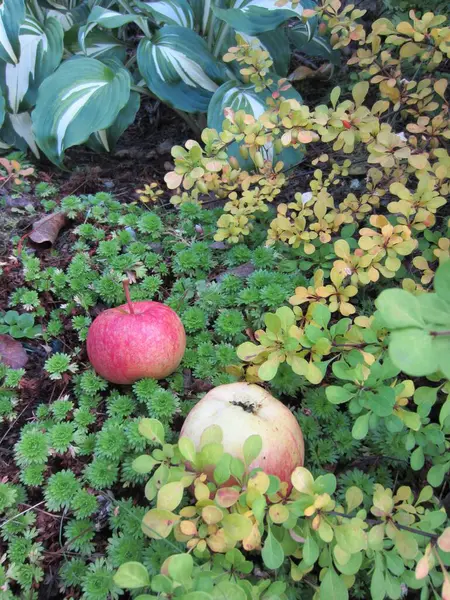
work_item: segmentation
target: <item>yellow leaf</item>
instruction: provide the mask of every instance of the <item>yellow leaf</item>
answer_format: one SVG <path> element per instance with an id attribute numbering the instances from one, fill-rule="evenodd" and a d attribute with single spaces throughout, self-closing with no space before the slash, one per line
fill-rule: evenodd
<path id="1" fill-rule="evenodd" d="M 420 154 L 416 155 L 410 155 L 408 159 L 409 164 L 415 168 L 419 170 L 423 170 L 429 166 L 428 159 L 428 154 Z"/>
<path id="2" fill-rule="evenodd" d="M 400 57 L 403 58 L 407 58 L 412 57 L 418 54 L 422 51 L 420 46 L 417 44 L 413 42 L 408 42 L 402 46 L 400 50 Z"/>
<path id="3" fill-rule="evenodd" d="M 270 505 L 269 514 L 270 517 L 275 524 L 280 524 L 285 522 L 289 517 L 289 512 L 288 508 L 284 505 L 280 504 L 275 504 L 271 506 Z"/>
<path id="4" fill-rule="evenodd" d="M 183 486 L 181 482 L 172 482 L 162 486 L 158 493 L 157 498 L 157 508 L 169 511 L 172 511 L 177 508 L 181 501 L 183 496 Z"/>
<path id="5" fill-rule="evenodd" d="M 292 484 L 297 491 L 304 494 L 313 495 L 314 493 L 313 487 L 314 481 L 312 474 L 304 467 L 297 467 L 294 471 L 291 476 L 291 480 Z"/>
<path id="6" fill-rule="evenodd" d="M 158 509 L 149 510 L 144 517 L 142 523 L 142 530 L 148 537 L 156 539 L 167 538 L 170 534 L 175 524 L 179 521 L 179 517 L 170 511 Z"/>
<path id="7" fill-rule="evenodd" d="M 223 513 L 221 509 L 215 506 L 205 506 L 202 511 L 202 518 L 206 524 L 211 525 L 216 524 L 221 521 L 223 517 Z"/>
<path id="8" fill-rule="evenodd" d="M 249 479 L 248 484 L 248 489 L 255 489 L 261 493 L 261 494 L 265 494 L 270 485 L 270 480 L 267 474 L 262 471 L 258 471 Z"/>
<path id="9" fill-rule="evenodd" d="M 352 95 L 355 102 L 356 107 L 359 107 L 363 102 L 367 94 L 369 89 L 369 85 L 370 85 L 368 81 L 360 81 L 353 87 L 352 91 Z"/>

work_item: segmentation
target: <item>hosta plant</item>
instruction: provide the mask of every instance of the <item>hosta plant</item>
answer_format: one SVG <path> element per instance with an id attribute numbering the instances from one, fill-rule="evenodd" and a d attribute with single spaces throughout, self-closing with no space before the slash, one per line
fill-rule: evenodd
<path id="1" fill-rule="evenodd" d="M 177 110 L 191 125 L 195 122 L 189 114 L 208 114 L 209 125 L 220 129 L 225 108 L 242 109 L 258 118 L 264 111 L 271 89 L 275 90 L 280 79 L 287 76 L 292 47 L 336 62 L 336 54 L 317 31 L 318 17 L 312 9 L 315 5 L 312 0 L 279 4 L 271 0 L 215 0 L 204 2 L 196 0 L 166 0 L 147 2 L 137 0 L 105 1 L 94 0 L 39 3 L 33 0 L 7 0 L 1 7 L 0 65 L 1 73 L 0 122 L 3 126 L 0 133 L 3 146 L 29 147 L 37 156 L 41 150 L 54 164 L 62 165 L 65 149 L 84 142 L 97 149 L 111 150 L 121 134 L 134 120 L 142 93 L 156 97 Z M 227 50 L 236 45 L 236 37 L 252 52 L 251 57 L 245 50 L 240 57 L 241 69 L 227 63 Z M 270 86 L 262 88 L 252 75 L 255 68 L 265 74 L 270 70 Z M 293 153 L 289 160 L 299 161 L 299 154 Z M 292 90 L 291 95 L 301 101 L 301 97 Z M 291 19 L 294 27 L 286 27 Z"/>

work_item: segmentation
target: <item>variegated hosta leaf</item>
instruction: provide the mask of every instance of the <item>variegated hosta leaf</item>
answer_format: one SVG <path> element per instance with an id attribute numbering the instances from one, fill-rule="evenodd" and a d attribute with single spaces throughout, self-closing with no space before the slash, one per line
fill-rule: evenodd
<path id="1" fill-rule="evenodd" d="M 126 105 L 122 108 L 114 122 L 109 128 L 93 133 L 88 140 L 88 145 L 93 149 L 99 152 L 104 151 L 110 152 L 114 150 L 118 140 L 124 132 L 134 121 L 140 105 L 140 95 L 136 92 L 131 92 L 129 100 Z"/>
<path id="2" fill-rule="evenodd" d="M 309 23 L 296 23 L 293 27 L 288 30 L 289 39 L 296 49 L 305 54 L 311 56 L 324 58 L 333 64 L 339 64 L 341 60 L 340 52 L 333 50 L 328 40 L 314 32 L 311 38 L 310 33 Z"/>
<path id="3" fill-rule="evenodd" d="M 1 94 L 0 97 L 0 127 L 2 126 L 5 118 L 5 100 L 3 96 Z"/>
<path id="4" fill-rule="evenodd" d="M 244 39 L 247 43 L 252 44 L 259 48 L 268 52 L 274 63 L 273 67 L 276 73 L 281 76 L 286 76 L 289 67 L 290 53 L 290 47 L 288 38 L 283 28 L 279 28 L 274 31 L 265 32 L 256 36 L 252 36 L 242 32 L 237 32 L 230 30 L 228 35 L 225 39 L 220 49 L 219 56 L 223 56 L 227 51 L 229 47 L 236 45 L 236 33 Z M 237 77 L 239 78 L 239 70 L 241 66 L 234 62 L 230 64 L 230 68 L 235 68 Z"/>
<path id="5" fill-rule="evenodd" d="M 271 95 L 270 91 L 256 92 L 252 84 L 244 84 L 234 81 L 229 81 L 221 86 L 214 95 L 210 103 L 208 111 L 208 127 L 213 128 L 220 132 L 223 128 L 223 123 L 225 119 L 224 113 L 225 109 L 230 108 L 235 112 L 242 109 L 245 113 L 253 115 L 256 119 L 268 109 L 266 101 Z M 271 160 L 274 164 L 281 160 L 288 169 L 302 160 L 304 153 L 299 149 L 287 148 L 279 154 L 274 154 L 273 145 L 269 144 L 264 147 L 265 158 Z M 251 160 L 244 160 L 240 154 L 238 145 L 234 143 L 226 150 L 237 158 L 242 168 L 251 168 L 252 164 Z M 294 99 L 301 103 L 303 99 L 292 86 L 282 93 L 284 97 Z"/>
<path id="6" fill-rule="evenodd" d="M 0 7 L 0 60 L 12 64 L 17 64 L 20 57 L 20 47 L 19 34 L 20 28 L 25 17 L 25 9 L 24 0 L 5 0 Z"/>
<path id="7" fill-rule="evenodd" d="M 85 142 L 93 132 L 109 128 L 113 124 L 119 113 L 129 100 L 131 80 L 129 73 L 115 61 L 110 61 L 106 64 L 91 58 L 81 57 L 65 61 L 55 73 L 48 77 L 40 87 L 36 107 L 32 114 L 33 127 L 38 145 L 51 161 L 58 165 L 62 164 L 65 150 L 70 147 Z"/>
<path id="8" fill-rule="evenodd" d="M 52 17 L 59 21 L 64 31 L 69 31 L 73 26 L 77 25 L 84 24 L 89 16 L 90 10 L 87 4 L 83 4 L 70 10 L 62 10 L 51 9 L 47 11 L 47 17 Z"/>
<path id="9" fill-rule="evenodd" d="M 176 25 L 193 29 L 194 25 L 194 15 L 192 9 L 187 0 L 155 0 L 141 1 L 137 0 L 136 5 L 145 13 L 151 16 L 158 25 L 163 24 Z"/>
<path id="10" fill-rule="evenodd" d="M 1 86 L 9 108 L 13 113 L 17 113 L 33 106 L 35 102 L 38 88 L 41 84 L 60 64 L 63 54 L 63 46 L 64 32 L 59 22 L 52 18 L 47 18 L 43 26 L 32 17 L 27 16 L 21 28 L 19 37 L 20 45 L 20 58 L 17 64 L 4 64 L 0 66 L 0 76 Z"/>
<path id="11" fill-rule="evenodd" d="M 194 15 L 195 29 L 199 32 L 204 35 L 208 33 L 209 27 L 212 21 L 213 14 L 212 9 L 212 4 L 218 4 L 217 0 L 190 0 L 190 4 L 193 10 Z"/>
<path id="12" fill-rule="evenodd" d="M 34 134 L 32 130 L 32 123 L 29 111 L 16 114 L 6 114 L 4 122 L 0 132 L 0 148 L 5 149 L 3 148 L 13 147 L 23 151 L 26 151 L 29 147 L 35 155 L 39 158 L 39 150 L 37 146 Z"/>
<path id="13" fill-rule="evenodd" d="M 206 112 L 211 98 L 214 93 L 223 82 L 228 79 L 226 70 L 223 64 L 218 62 L 210 53 L 204 40 L 194 32 L 185 28 L 174 26 L 165 26 L 150 39 L 145 39 L 140 42 L 137 55 L 139 69 L 149 89 L 164 102 L 178 109 L 188 112 Z"/>
<path id="14" fill-rule="evenodd" d="M 126 46 L 110 32 L 97 30 L 91 31 L 84 41 L 84 51 L 80 46 L 76 29 L 74 28 L 65 34 L 65 48 L 69 50 L 72 54 L 87 56 L 93 58 L 97 58 L 100 60 L 115 58 L 121 62 L 125 61 L 126 55 Z"/>
<path id="15" fill-rule="evenodd" d="M 248 34 L 253 35 L 276 29 L 280 25 L 292 17 L 301 17 L 304 9 L 301 3 L 294 10 L 289 4 L 282 8 L 277 7 L 275 0 L 233 0 L 230 4 L 230 8 L 224 9 L 213 5 L 213 10 L 216 16 L 238 31 L 242 31 Z"/>
<path id="16" fill-rule="evenodd" d="M 80 45 L 83 50 L 85 47 L 87 35 L 98 25 L 107 29 L 115 29 L 133 22 L 139 26 L 146 34 L 148 30 L 147 25 L 147 18 L 136 14 L 125 14 L 105 8 L 96 5 L 92 10 L 85 26 L 80 27 L 78 36 Z"/>

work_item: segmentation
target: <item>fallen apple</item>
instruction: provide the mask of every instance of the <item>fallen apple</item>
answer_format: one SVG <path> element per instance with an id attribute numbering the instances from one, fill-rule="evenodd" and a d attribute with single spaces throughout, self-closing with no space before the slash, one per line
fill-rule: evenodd
<path id="1" fill-rule="evenodd" d="M 286 406 L 258 385 L 241 382 L 216 387 L 205 395 L 188 414 L 181 431 L 180 437 L 186 437 L 192 440 L 198 452 L 201 447 L 201 436 L 208 427 L 216 424 L 222 429 L 223 435 L 222 443 L 225 452 L 243 460 L 243 444 L 249 436 L 257 434 L 262 437 L 262 451 L 249 468 L 262 468 L 268 474 L 278 476 L 281 481 L 290 483 L 291 475 L 295 468 L 304 464 L 304 444 L 302 432 L 296 418 Z"/>
<path id="2" fill-rule="evenodd" d="M 124 281 L 124 288 L 128 304 L 106 310 L 97 317 L 90 326 L 87 338 L 87 351 L 89 359 L 96 372 L 108 381 L 118 384 L 130 384 L 141 378 L 147 377 L 161 379 L 175 371 L 182 359 L 186 345 L 186 338 L 183 325 L 177 314 L 169 307 L 161 303 L 150 301 L 132 302 L 129 295 L 128 282 Z"/>

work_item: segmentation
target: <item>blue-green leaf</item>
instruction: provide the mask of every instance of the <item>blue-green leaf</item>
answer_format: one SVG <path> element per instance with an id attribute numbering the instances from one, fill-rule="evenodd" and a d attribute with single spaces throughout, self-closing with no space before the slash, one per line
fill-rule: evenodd
<path id="1" fill-rule="evenodd" d="M 288 30 L 289 39 L 296 49 L 309 56 L 322 58 L 335 65 L 341 64 L 341 56 L 338 51 L 333 50 L 329 42 L 326 38 L 319 35 L 314 29 L 309 21 L 305 23 L 301 22 L 297 23 L 293 27 Z"/>
<path id="2" fill-rule="evenodd" d="M 282 77 L 286 76 L 288 71 L 290 56 L 290 51 L 289 40 L 285 31 L 283 28 L 279 28 L 274 31 L 269 31 L 256 36 L 252 36 L 241 31 L 236 31 L 231 28 L 215 55 L 221 56 L 225 54 L 230 46 L 236 46 L 236 34 L 242 37 L 247 43 L 252 44 L 258 48 L 267 51 L 274 63 L 273 68 L 278 75 Z M 241 66 L 232 61 L 229 66 L 234 69 L 238 78 L 240 77 L 239 72 Z"/>
<path id="3" fill-rule="evenodd" d="M 25 7 L 24 0 L 5 0 L 0 7 L 0 60 L 12 64 L 17 64 L 20 57 L 20 50 L 19 31 L 25 17 Z"/>
<path id="4" fill-rule="evenodd" d="M 113 124 L 119 113 L 129 100 L 131 80 L 128 71 L 112 61 L 106 64 L 95 59 L 82 57 L 64 62 L 55 73 L 46 79 L 40 87 L 36 107 L 32 114 L 34 132 L 39 146 L 51 161 L 58 165 L 62 165 L 65 149 L 84 142 L 96 131 L 108 128 Z"/>
<path id="5" fill-rule="evenodd" d="M 88 145 L 96 151 L 105 151 L 110 152 L 114 150 L 118 140 L 124 132 L 134 121 L 140 105 L 140 95 L 136 92 L 131 92 L 129 99 L 126 105 L 121 109 L 112 125 L 106 129 L 97 131 L 91 135 L 88 141 Z"/>
<path id="6" fill-rule="evenodd" d="M 194 14 L 192 9 L 187 0 L 159 0 L 146 2 L 137 0 L 136 5 L 144 12 L 150 15 L 158 25 L 163 24 L 172 25 L 176 25 L 193 29 L 194 25 Z"/>
<path id="7" fill-rule="evenodd" d="M 59 22 L 52 18 L 47 18 L 43 26 L 32 17 L 27 16 L 21 27 L 19 38 L 21 50 L 20 58 L 16 64 L 5 63 L 1 64 L 0 75 L 1 86 L 10 110 L 14 113 L 18 113 L 25 108 L 29 108 L 35 104 L 37 91 L 42 82 L 59 66 L 63 53 L 63 44 L 64 32 Z"/>
<path id="8" fill-rule="evenodd" d="M 165 26 L 150 39 L 145 39 L 140 42 L 137 55 L 139 69 L 150 90 L 164 102 L 178 109 L 188 112 L 206 112 L 211 98 L 220 85 L 228 78 L 224 65 L 216 60 L 210 53 L 204 40 L 194 32 L 185 28 L 174 26 Z"/>
<path id="9" fill-rule="evenodd" d="M 252 84 L 245 84 L 235 81 L 228 81 L 217 90 L 210 103 L 208 111 L 208 126 L 222 132 L 225 108 L 230 108 L 235 112 L 242 110 L 249 114 L 253 115 L 256 119 L 264 113 L 267 109 L 266 99 L 272 95 L 268 89 L 257 94 Z M 270 144 L 264 147 L 266 159 L 271 159 L 275 163 L 281 159 L 287 169 L 301 162 L 304 155 L 301 149 L 295 149 L 291 148 L 285 149 L 279 154 L 274 153 L 273 146 Z M 244 160 L 240 155 L 237 142 L 228 147 L 228 152 L 237 158 L 242 168 L 252 168 L 252 159 Z M 301 104 L 302 98 L 292 86 L 283 93 L 283 97 L 295 99 Z"/>
<path id="10" fill-rule="evenodd" d="M 233 0 L 230 4 L 230 8 L 226 9 L 215 6 L 213 6 L 213 10 L 216 16 L 238 31 L 243 31 L 248 34 L 253 35 L 276 29 L 280 25 L 292 17 L 301 17 L 304 9 L 300 3 L 295 9 L 291 7 L 278 8 L 274 0 Z"/>

